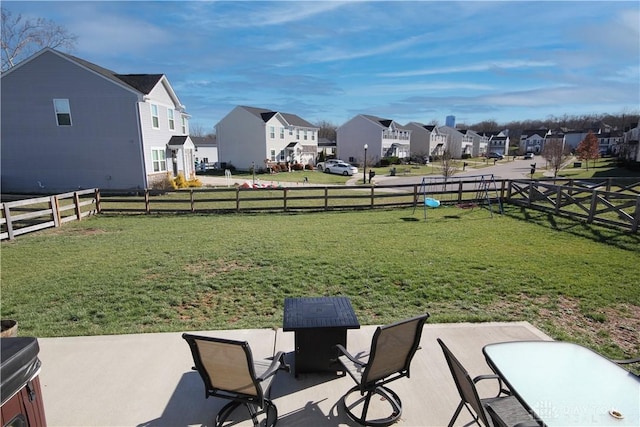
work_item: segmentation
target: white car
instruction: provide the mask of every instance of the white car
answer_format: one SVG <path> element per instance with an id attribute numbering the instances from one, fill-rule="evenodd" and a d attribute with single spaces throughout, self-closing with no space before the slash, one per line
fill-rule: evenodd
<path id="1" fill-rule="evenodd" d="M 534 159 L 534 153 L 530 152 L 527 152 L 524 156 L 524 158 L 525 160 L 530 159 Z"/>
<path id="2" fill-rule="evenodd" d="M 316 166 L 317 169 L 321 171 L 334 164 L 341 163 L 347 163 L 343 161 L 338 159 L 329 159 L 323 162 L 319 162 Z"/>
<path id="3" fill-rule="evenodd" d="M 351 165 L 346 163 L 335 163 L 331 164 L 327 164 L 324 169 L 324 172 L 327 173 L 337 174 L 347 176 L 351 176 L 358 173 L 357 167 Z"/>

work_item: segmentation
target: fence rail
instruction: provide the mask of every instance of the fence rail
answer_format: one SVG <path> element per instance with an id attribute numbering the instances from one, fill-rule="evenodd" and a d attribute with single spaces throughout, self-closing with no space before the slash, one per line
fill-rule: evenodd
<path id="1" fill-rule="evenodd" d="M 392 185 L 330 186 L 311 186 L 256 188 L 207 188 L 160 192 L 151 190 L 131 191 L 119 191 L 92 189 L 1 204 L 0 239 L 13 239 L 18 235 L 51 227 L 58 227 L 64 223 L 98 213 L 133 214 L 178 213 L 298 212 L 365 209 L 421 206 L 427 197 L 437 199 L 442 205 L 467 205 L 487 207 L 493 215 L 493 210 L 502 209 L 502 203 L 509 203 L 603 225 L 614 226 L 637 234 L 640 224 L 640 180 L 615 178 L 583 180 L 556 179 L 552 180 L 505 180 L 463 179 L 455 180 L 423 179 L 421 184 Z"/>

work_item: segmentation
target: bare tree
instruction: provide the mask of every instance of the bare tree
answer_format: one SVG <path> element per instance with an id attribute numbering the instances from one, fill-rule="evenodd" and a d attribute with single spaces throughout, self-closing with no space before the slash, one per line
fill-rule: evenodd
<path id="1" fill-rule="evenodd" d="M 318 138 L 325 138 L 330 141 L 336 141 L 336 134 L 337 126 L 330 122 L 324 120 L 319 122 L 316 126 L 319 128 L 318 133 Z"/>
<path id="2" fill-rule="evenodd" d="M 76 44 L 77 36 L 68 32 L 66 28 L 57 24 L 53 21 L 40 18 L 33 20 L 23 19 L 21 13 L 14 17 L 11 11 L 1 8 L 1 42 L 0 46 L 1 60 L 1 71 L 5 71 L 12 67 L 22 60 L 39 50 L 46 47 L 73 50 Z"/>
<path id="3" fill-rule="evenodd" d="M 563 164 L 566 160 L 568 156 L 568 147 L 566 147 L 562 140 L 552 140 L 545 144 L 541 154 L 542 156 L 547 162 L 551 167 L 554 173 L 554 178 L 557 178 L 557 175 Z"/>
<path id="4" fill-rule="evenodd" d="M 599 152 L 599 145 L 597 137 L 590 131 L 587 135 L 584 140 L 579 143 L 576 149 L 576 153 L 579 159 L 585 160 L 586 168 L 588 171 L 589 167 L 589 160 L 593 160 L 594 168 L 595 166 L 595 161 L 600 157 Z"/>
<path id="5" fill-rule="evenodd" d="M 446 185 L 450 177 L 456 173 L 458 168 L 455 163 L 450 152 L 445 150 L 441 158 L 441 165 L 442 173 L 444 180 L 444 187 L 446 190 Z"/>

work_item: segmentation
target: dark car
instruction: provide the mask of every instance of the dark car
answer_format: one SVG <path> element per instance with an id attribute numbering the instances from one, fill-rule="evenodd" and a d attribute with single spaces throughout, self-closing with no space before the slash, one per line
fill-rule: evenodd
<path id="1" fill-rule="evenodd" d="M 525 154 L 524 157 L 525 160 L 530 159 L 534 159 L 534 153 L 529 152 Z"/>
<path id="2" fill-rule="evenodd" d="M 504 159 L 504 156 L 501 154 L 494 152 L 490 152 L 489 154 L 488 152 L 487 158 L 492 159 L 496 159 L 500 160 Z"/>

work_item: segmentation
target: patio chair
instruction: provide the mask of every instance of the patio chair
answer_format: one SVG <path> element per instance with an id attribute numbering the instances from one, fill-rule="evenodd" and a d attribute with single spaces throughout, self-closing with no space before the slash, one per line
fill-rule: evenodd
<path id="1" fill-rule="evenodd" d="M 277 407 L 267 397 L 276 372 L 281 369 L 289 372 L 289 367 L 284 361 L 284 352 L 279 352 L 270 360 L 254 361 L 251 350 L 247 342 L 195 335 L 184 333 L 182 336 L 190 347 L 195 366 L 192 368 L 199 373 L 205 385 L 205 398 L 212 396 L 232 400 L 216 414 L 215 427 L 221 427 L 235 409 L 242 405 L 246 406 L 255 426 L 259 426 L 258 415 L 266 414 L 266 427 L 277 425 Z"/>
<path id="2" fill-rule="evenodd" d="M 342 407 L 351 419 L 362 425 L 371 426 L 387 426 L 394 423 L 400 418 L 402 411 L 402 402 L 395 392 L 384 385 L 403 377 L 409 377 L 411 360 L 418 349 L 423 326 L 429 316 L 428 313 L 420 316 L 377 328 L 373 336 L 369 353 L 362 352 L 352 355 L 341 345 L 336 346 L 342 355 L 337 358 L 357 384 L 341 398 Z M 390 405 L 391 413 L 387 418 L 368 419 L 367 414 L 370 408 L 371 399 L 374 395 L 378 395 Z M 363 408 L 360 416 L 355 415 L 352 410 L 347 404 L 348 397 L 357 390 L 364 399 Z M 363 402 L 362 398 L 351 407 Z"/>
<path id="3" fill-rule="evenodd" d="M 503 427 L 535 427 L 540 425 L 510 392 L 504 386 L 499 376 L 495 375 L 481 375 L 472 379 L 467 371 L 440 338 L 436 339 L 441 347 L 459 393 L 461 400 L 448 426 L 452 427 L 465 406 L 474 419 L 475 423 L 481 426 L 490 427 L 498 426 Z M 495 397 L 485 398 L 480 398 L 475 384 L 485 379 L 495 379 L 498 383 L 498 392 Z"/>

